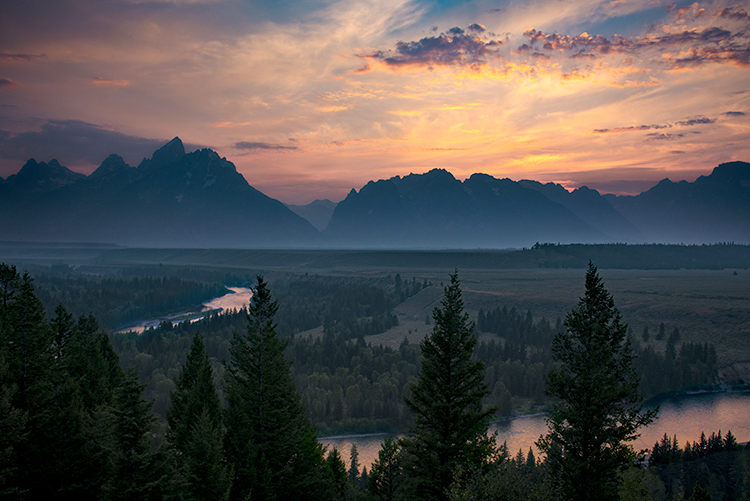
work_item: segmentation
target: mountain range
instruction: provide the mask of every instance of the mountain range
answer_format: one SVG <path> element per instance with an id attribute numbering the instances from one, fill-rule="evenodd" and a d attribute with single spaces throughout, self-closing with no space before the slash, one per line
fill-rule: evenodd
<path id="1" fill-rule="evenodd" d="M 732 162 L 716 166 L 710 176 L 702 176 L 694 182 L 663 180 L 651 189 L 636 196 L 601 195 L 598 191 L 583 187 L 570 192 L 560 185 L 527 180 L 514 181 L 477 173 L 462 182 L 443 169 L 370 182 L 338 203 L 320 199 L 306 206 L 286 205 L 254 189 L 229 161 L 208 148 L 186 153 L 180 138 L 175 138 L 135 167 L 129 166 L 118 155 L 111 155 L 89 176 L 73 172 L 54 160 L 44 163 L 30 159 L 18 173 L 0 181 L 0 240 L 38 242 L 93 242 L 145 247 L 306 248 L 494 248 L 529 247 L 536 242 L 569 243 L 675 243 L 694 244 L 724 242 L 750 244 L 750 163 Z"/>

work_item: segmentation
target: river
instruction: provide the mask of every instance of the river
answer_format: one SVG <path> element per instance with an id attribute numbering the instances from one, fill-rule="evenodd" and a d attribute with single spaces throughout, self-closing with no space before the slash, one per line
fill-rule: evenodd
<path id="1" fill-rule="evenodd" d="M 222 296 L 210 300 L 204 303 L 198 308 L 176 314 L 143 321 L 116 332 L 119 333 L 134 332 L 141 334 L 145 329 L 157 327 L 163 321 L 168 320 L 175 324 L 185 321 L 194 322 L 203 318 L 210 312 L 217 311 L 238 310 L 244 307 L 247 307 L 252 296 L 252 289 L 243 287 L 226 287 L 230 292 Z"/>
<path id="2" fill-rule="evenodd" d="M 697 441 L 703 431 L 708 437 L 711 433 L 720 431 L 724 434 L 730 430 L 740 443 L 750 440 L 750 392 L 738 392 L 736 393 L 707 393 L 693 394 L 650 400 L 645 407 L 650 408 L 660 405 L 660 413 L 656 421 L 642 431 L 641 437 L 633 443 L 636 450 L 649 449 L 666 433 L 671 437 L 676 436 L 681 449 L 687 441 Z M 547 431 L 544 415 L 536 415 L 492 423 L 489 431 L 498 433 L 497 439 L 500 444 L 506 443 L 511 454 L 515 455 L 521 448 L 526 454 L 531 446 L 537 454 L 534 442 Z M 371 469 L 371 465 L 376 459 L 385 434 L 320 438 L 322 445 L 334 446 L 339 450 L 348 467 L 351 446 L 357 444 L 360 465 Z"/>

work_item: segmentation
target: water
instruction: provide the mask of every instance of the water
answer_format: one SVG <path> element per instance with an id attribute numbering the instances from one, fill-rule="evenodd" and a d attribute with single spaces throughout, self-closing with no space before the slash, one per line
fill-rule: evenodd
<path id="1" fill-rule="evenodd" d="M 240 287 L 227 287 L 231 292 L 225 295 L 204 303 L 201 311 L 218 310 L 224 311 L 233 309 L 238 310 L 247 307 L 252 296 L 252 291 L 250 288 Z"/>
<path id="2" fill-rule="evenodd" d="M 659 418 L 648 427 L 641 431 L 641 437 L 633 443 L 635 450 L 650 449 L 666 433 L 671 437 L 676 436 L 681 449 L 687 441 L 697 441 L 703 431 L 707 435 L 720 430 L 724 435 L 729 429 L 739 442 L 750 441 L 750 391 L 739 393 L 705 393 L 666 398 L 647 402 L 647 409 L 660 405 Z M 539 437 L 547 432 L 547 428 L 544 415 L 535 415 L 494 423 L 490 427 L 490 432 L 498 432 L 498 443 L 506 443 L 511 454 L 515 455 L 519 449 L 527 453 L 531 446 L 538 453 L 534 443 Z M 376 459 L 385 434 L 325 438 L 320 439 L 322 444 L 337 447 L 348 466 L 351 447 L 356 443 L 358 449 L 360 465 L 365 466 L 370 470 L 372 464 Z"/>
<path id="3" fill-rule="evenodd" d="M 141 334 L 146 328 L 156 328 L 163 320 L 168 320 L 175 324 L 185 321 L 194 322 L 203 318 L 211 311 L 217 311 L 238 310 L 248 306 L 252 293 L 251 288 L 239 287 L 226 287 L 230 292 L 222 296 L 213 299 L 203 304 L 197 309 L 173 315 L 161 317 L 144 321 L 117 332 L 119 333 L 134 332 Z"/>

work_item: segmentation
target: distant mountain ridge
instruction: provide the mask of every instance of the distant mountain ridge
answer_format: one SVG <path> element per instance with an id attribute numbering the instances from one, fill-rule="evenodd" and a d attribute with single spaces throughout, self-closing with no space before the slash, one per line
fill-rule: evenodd
<path id="1" fill-rule="evenodd" d="M 456 180 L 448 171 L 437 169 L 424 174 L 393 178 L 369 183 L 358 192 L 352 190 L 345 200 L 337 205 L 325 234 L 333 245 L 355 245 L 360 247 L 463 248 L 488 248 L 522 246 L 538 240 L 561 242 L 586 241 L 604 241 L 606 236 L 561 205 L 550 200 L 540 193 L 509 180 L 496 179 L 484 174 L 475 174 L 463 182 Z"/>
<path id="2" fill-rule="evenodd" d="M 702 176 L 693 183 L 685 181 L 674 183 L 667 179 L 638 196 L 601 195 L 598 191 L 583 187 L 569 192 L 559 185 L 525 180 L 517 182 L 476 173 L 461 183 L 444 169 L 369 183 L 358 192 L 353 189 L 344 201 L 338 203 L 325 234 L 330 238 L 332 245 L 369 247 L 424 248 L 500 248 L 531 246 L 533 242 L 570 243 L 672 243 L 695 244 L 723 242 L 750 244 L 750 164 L 742 161 L 718 165 L 709 176 Z"/>
<path id="3" fill-rule="evenodd" d="M 701 176 L 692 183 L 685 181 L 675 183 L 668 179 L 663 180 L 649 190 L 633 197 L 604 195 L 613 207 L 642 231 L 647 241 L 656 242 L 697 244 L 707 242 L 725 242 L 750 243 L 750 163 L 737 161 L 721 164 L 714 168 L 710 176 Z"/>
<path id="4" fill-rule="evenodd" d="M 317 199 L 310 203 L 305 205 L 300 205 L 286 204 L 288 208 L 301 217 L 307 220 L 318 230 L 322 231 L 328 226 L 334 210 L 337 204 L 327 199 Z"/>
<path id="5" fill-rule="evenodd" d="M 24 185 L 8 186 L 13 176 L 3 183 L 3 188 L 14 190 L 14 197 L 0 200 L 0 210 L 4 216 L 0 221 L 0 234 L 5 240 L 103 242 L 134 246 L 181 247 L 261 247 L 317 245 L 320 234 L 310 223 L 292 212 L 280 202 L 270 198 L 250 186 L 233 164 L 207 148 L 186 154 L 180 138 L 175 138 L 142 162 L 137 168 L 127 165 L 120 156 L 111 155 L 89 177 L 78 175 L 70 183 L 71 176 L 60 174 L 57 162 L 51 162 L 45 169 L 64 181 L 32 184 L 39 189 L 32 191 Z M 38 164 L 30 159 L 17 176 L 23 179 L 30 177 L 26 172 L 39 170 Z"/>
<path id="6" fill-rule="evenodd" d="M 182 142 L 176 137 L 134 168 L 112 154 L 89 177 L 73 172 L 52 159 L 48 164 L 30 159 L 18 173 L 0 181 L 0 241 L 89 242 L 147 247 L 306 248 L 495 248 L 530 247 L 535 243 L 679 243 L 692 244 L 726 242 L 750 244 L 750 163 L 725 162 L 694 182 L 664 180 L 638 196 L 603 195 L 585 186 L 569 192 L 559 185 L 528 180 L 514 181 L 477 173 L 462 182 L 443 169 L 366 183 L 359 191 L 354 189 L 338 204 L 322 199 L 305 206 L 286 205 L 254 189 L 229 161 L 208 148 L 186 153 Z"/>

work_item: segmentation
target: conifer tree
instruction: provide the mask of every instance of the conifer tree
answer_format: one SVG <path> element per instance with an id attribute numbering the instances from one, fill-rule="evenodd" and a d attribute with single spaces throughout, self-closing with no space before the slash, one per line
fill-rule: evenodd
<path id="1" fill-rule="evenodd" d="M 113 459 L 112 475 L 103 489 L 104 499 L 128 501 L 156 499 L 160 498 L 161 469 L 157 454 L 152 450 L 149 435 L 155 418 L 151 412 L 152 402 L 142 399 L 143 386 L 138 381 L 138 375 L 132 367 L 127 373 L 117 393 L 117 406 L 112 420 L 115 434 L 115 448 Z"/>
<path id="2" fill-rule="evenodd" d="M 0 264 L 0 293 L 2 297 L 0 304 L 0 354 L 6 366 L 2 376 L 1 386 L 11 390 L 8 394 L 10 411 L 16 410 L 25 416 L 25 433 L 22 440 L 13 440 L 13 454 L 15 461 L 13 472 L 13 490 L 26 493 L 30 497 L 44 497 L 49 491 L 48 485 L 39 482 L 40 474 L 50 472 L 50 459 L 47 449 L 50 420 L 55 418 L 50 405 L 55 388 L 50 377 L 55 363 L 52 348 L 53 333 L 44 320 L 45 315 L 42 304 L 34 294 L 33 282 L 28 274 L 20 275 L 14 266 Z"/>
<path id="3" fill-rule="evenodd" d="M 449 286 L 445 286 L 441 309 L 436 308 L 433 313 L 434 329 L 421 343 L 423 359 L 419 379 L 411 388 L 411 397 L 404 400 L 414 416 L 414 425 L 404 442 L 407 463 L 406 472 L 412 494 L 423 499 L 444 500 L 460 469 L 466 470 L 486 464 L 494 450 L 493 440 L 487 436 L 489 418 L 496 409 L 483 409 L 482 400 L 489 392 L 484 376 L 484 363 L 471 359 L 477 340 L 473 332 L 473 325 L 465 312 L 457 273 L 453 273 Z"/>
<path id="4" fill-rule="evenodd" d="M 353 486 L 357 486 L 360 480 L 360 476 L 358 455 L 358 449 L 356 443 L 352 445 L 350 452 L 350 467 L 348 472 L 349 479 Z"/>
<path id="5" fill-rule="evenodd" d="M 18 461 L 17 454 L 18 444 L 25 440 L 27 434 L 26 429 L 26 423 L 28 414 L 13 406 L 13 399 L 16 389 L 14 384 L 8 384 L 5 377 L 7 368 L 2 348 L 0 346 L 0 498 L 10 500 L 22 498 L 25 492 L 18 484 L 16 480 L 18 472 Z M 4 327 L 0 326 L 0 330 Z"/>
<path id="6" fill-rule="evenodd" d="M 349 486 L 348 487 L 349 491 L 346 497 L 347 500 L 356 500 L 358 496 L 364 489 L 364 480 L 367 478 L 360 472 L 359 457 L 358 449 L 356 443 L 352 445 L 350 452 L 350 466 L 347 473 Z M 366 474 L 366 469 L 362 472 Z"/>
<path id="7" fill-rule="evenodd" d="M 4 438 L 0 460 L 12 456 L 12 465 L 3 473 L 0 490 L 5 494 L 24 493 L 30 498 L 77 499 L 100 499 L 101 487 L 109 477 L 112 451 L 114 447 L 112 421 L 108 419 L 115 403 L 115 391 L 122 381 L 122 370 L 106 335 L 97 332 L 98 326 L 92 317 L 83 317 L 77 324 L 63 306 L 58 306 L 50 326 L 44 322 L 44 309 L 34 293 L 33 283 L 28 275 L 21 276 L 14 267 L 0 263 L 0 359 L 1 407 L 8 403 L 8 416 L 0 425 L 17 433 L 0 433 Z"/>
<path id="8" fill-rule="evenodd" d="M 332 499 L 343 501 L 345 500 L 350 486 L 348 483 L 348 475 L 344 461 L 336 447 L 333 447 L 326 457 L 326 464 L 328 473 L 332 481 L 333 488 L 332 493 Z"/>
<path id="9" fill-rule="evenodd" d="M 262 277 L 257 277 L 257 284 L 248 311 L 248 327 L 245 333 L 234 332 L 230 349 L 231 359 L 227 366 L 227 454 L 234 468 L 234 480 L 231 499 L 267 500 L 315 499 L 330 487 L 325 482 L 325 471 L 322 448 L 315 438 L 314 430 L 306 416 L 300 397 L 294 386 L 289 365 L 284 356 L 285 344 L 278 339 L 274 319 L 278 307 Z"/>
<path id="10" fill-rule="evenodd" d="M 167 444 L 173 449 L 176 455 L 176 474 L 185 475 L 181 499 L 210 500 L 222 500 L 228 498 L 231 478 L 223 456 L 223 440 L 224 436 L 220 405 L 213 379 L 213 372 L 200 334 L 196 334 L 193 339 L 190 350 L 179 377 L 175 381 L 175 389 L 171 393 L 171 406 L 167 411 L 168 429 L 166 435 Z"/>
<path id="11" fill-rule="evenodd" d="M 547 456 L 547 463 L 557 483 L 558 488 L 564 499 L 581 500 L 615 499 L 617 495 L 617 472 L 626 466 L 635 453 L 628 442 L 637 438 L 639 428 L 652 422 L 657 410 L 641 413 L 641 399 L 638 390 L 639 380 L 633 365 L 633 355 L 627 336 L 627 326 L 621 323 L 621 317 L 594 266 L 590 263 L 586 274 L 584 295 L 565 320 L 566 331 L 556 333 L 552 347 L 554 357 L 560 365 L 547 376 L 547 394 L 558 401 L 550 407 L 548 420 L 549 433 L 538 442 L 538 446 Z"/>

